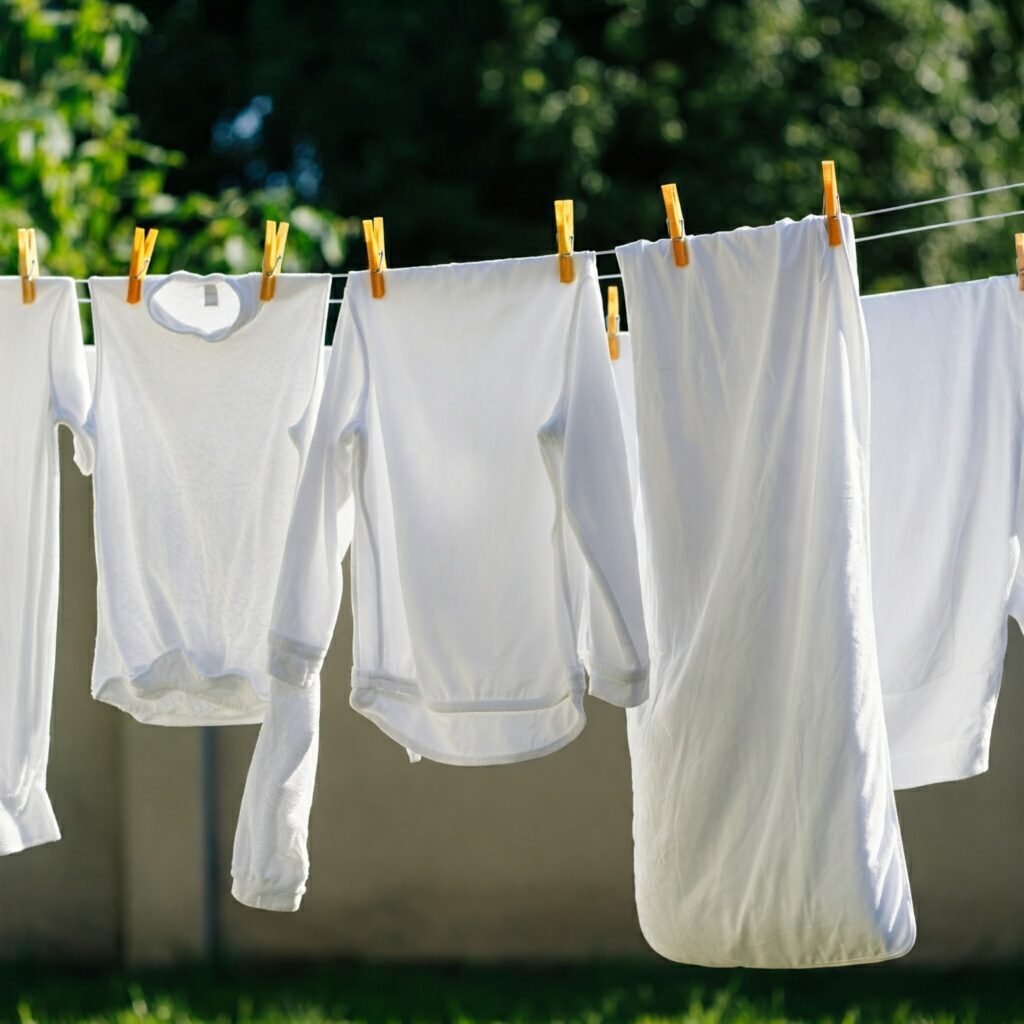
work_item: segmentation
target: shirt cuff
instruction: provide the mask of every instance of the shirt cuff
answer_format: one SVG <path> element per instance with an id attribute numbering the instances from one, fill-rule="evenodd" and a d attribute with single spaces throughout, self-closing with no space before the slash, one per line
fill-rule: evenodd
<path id="1" fill-rule="evenodd" d="M 310 687 L 319 675 L 326 655 L 326 651 L 282 636 L 271 630 L 268 636 L 268 672 L 276 679 L 294 686 L 306 688 Z"/>
<path id="2" fill-rule="evenodd" d="M 244 905 L 256 909 L 279 912 L 296 912 L 300 906 L 305 887 L 292 891 L 275 891 L 267 888 L 260 881 L 249 879 L 245 880 L 233 879 L 232 894 L 235 900 Z"/>
<path id="3" fill-rule="evenodd" d="M 58 841 L 61 835 L 50 801 L 43 784 L 39 783 L 33 785 L 27 794 L 17 799 L 9 798 L 0 799 L 0 856 L 12 854 L 46 843 Z"/>
<path id="4" fill-rule="evenodd" d="M 613 667 L 603 662 L 592 653 L 588 653 L 583 659 L 589 679 L 589 691 L 591 695 L 619 707 L 628 708 L 639 706 L 647 700 L 649 692 L 649 663 L 633 670 L 626 670 Z"/>
<path id="5" fill-rule="evenodd" d="M 83 429 L 81 430 L 73 430 L 73 459 L 80 472 L 85 476 L 92 476 L 95 464 L 95 444 L 93 438 Z"/>

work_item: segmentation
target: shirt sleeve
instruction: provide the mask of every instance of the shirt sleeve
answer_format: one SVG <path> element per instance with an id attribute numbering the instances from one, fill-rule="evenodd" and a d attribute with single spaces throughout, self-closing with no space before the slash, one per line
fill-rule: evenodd
<path id="1" fill-rule="evenodd" d="M 22 646 L 20 659 L 15 651 L 14 663 L 22 668 L 13 678 L 0 681 L 3 701 L 0 717 L 0 857 L 62 838 L 45 785 L 49 755 L 53 676 L 52 653 L 43 655 L 38 639 L 31 636 L 32 630 L 48 630 L 49 617 L 44 606 L 57 598 L 45 581 L 49 560 L 56 558 L 56 550 L 47 553 L 43 562 L 28 560 L 37 585 L 47 589 L 30 591 L 33 607 L 24 612 L 23 626 L 30 633 L 13 639 Z M 74 286 L 71 280 L 46 279 L 38 287 L 54 290 L 52 303 L 40 299 L 32 316 L 44 317 L 52 309 L 50 322 L 41 326 L 43 336 L 49 330 L 47 357 L 49 408 L 53 423 L 65 422 L 75 434 L 76 460 L 85 473 L 91 468 L 91 444 L 84 428 L 89 406 L 89 388 Z"/>
<path id="2" fill-rule="evenodd" d="M 57 304 L 50 340 L 50 394 L 52 415 L 55 423 L 66 425 L 72 432 L 74 440 L 74 459 L 81 472 L 88 476 L 92 472 L 95 452 L 94 441 L 89 424 L 89 414 L 91 406 L 91 389 L 86 361 L 80 317 L 74 283 L 68 280 Z"/>
<path id="3" fill-rule="evenodd" d="M 645 702 L 648 692 L 649 660 L 627 460 L 603 320 L 600 295 L 595 279 L 581 283 L 582 292 L 566 364 L 566 375 L 558 410 L 552 420 L 549 445 L 569 541 L 577 546 L 585 567 L 579 611 L 580 656 L 589 676 L 591 694 L 616 705 L 629 708 Z"/>
<path id="4" fill-rule="evenodd" d="M 298 687 L 272 679 L 268 705 L 246 781 L 234 844 L 232 863 L 232 894 L 237 901 L 257 909 L 288 912 L 298 910 L 306 886 L 309 870 L 307 839 L 318 757 L 320 692 L 319 678 L 306 687 Z"/>
<path id="5" fill-rule="evenodd" d="M 342 561 L 350 545 L 353 531 L 353 476 L 359 436 L 362 432 L 362 412 L 366 378 L 361 339 L 355 324 L 344 306 L 337 327 L 325 389 L 303 476 L 299 484 L 279 576 L 269 637 L 269 672 L 276 678 L 296 686 L 308 686 L 320 671 L 335 627 L 342 594 Z"/>
<path id="6" fill-rule="evenodd" d="M 318 756 L 320 687 L 319 675 L 338 614 L 342 592 L 342 561 L 352 537 L 352 476 L 366 382 L 360 335 L 342 306 L 323 398 L 297 495 L 281 567 L 270 636 L 269 669 L 273 677 L 268 705 L 247 777 L 237 827 L 232 859 L 233 895 L 239 902 L 260 909 L 291 912 L 298 909 L 308 878 L 307 834 Z"/>

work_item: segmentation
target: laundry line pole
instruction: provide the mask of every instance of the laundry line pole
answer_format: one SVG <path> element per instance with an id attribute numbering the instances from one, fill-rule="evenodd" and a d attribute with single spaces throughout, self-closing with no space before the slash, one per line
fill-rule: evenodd
<path id="1" fill-rule="evenodd" d="M 205 726 L 200 728 L 200 792 L 202 895 L 202 920 L 201 953 L 204 960 L 211 961 L 219 958 L 221 942 L 220 899 L 219 782 L 219 737 L 217 727 Z"/>

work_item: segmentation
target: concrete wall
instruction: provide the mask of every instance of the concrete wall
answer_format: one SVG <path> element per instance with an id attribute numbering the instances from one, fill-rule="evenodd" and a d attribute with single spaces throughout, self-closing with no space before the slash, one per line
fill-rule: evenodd
<path id="1" fill-rule="evenodd" d="M 410 767 L 404 751 L 346 706 L 352 623 L 344 613 L 325 671 L 322 752 L 311 830 L 312 877 L 303 908 L 293 916 L 250 911 L 230 899 L 228 869 L 235 816 L 256 731 L 247 727 L 219 731 L 221 884 L 218 906 L 223 946 L 237 956 L 346 955 L 389 958 L 574 958 L 650 955 L 638 931 L 632 899 L 629 772 L 622 711 L 591 701 L 589 724 L 580 739 L 553 756 L 524 765 L 456 769 L 426 762 Z M 151 962 L 198 955 L 204 946 L 199 732 L 143 726 L 88 697 L 95 591 L 89 487 L 71 466 L 66 436 L 61 438 L 64 479 L 62 592 L 50 789 L 65 836 L 63 842 L 0 860 L 0 960 L 19 955 Z M 910 960 L 946 963 L 1024 955 L 1024 686 L 1024 644 L 1014 626 L 994 738 L 991 771 L 978 779 L 901 793 L 899 805 L 918 915 L 920 941 Z"/>

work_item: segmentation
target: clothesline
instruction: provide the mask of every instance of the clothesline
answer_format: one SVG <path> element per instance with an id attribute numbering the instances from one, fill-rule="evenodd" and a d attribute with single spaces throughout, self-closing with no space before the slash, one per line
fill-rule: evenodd
<path id="1" fill-rule="evenodd" d="M 1013 211 L 979 216 L 912 228 L 908 228 L 867 236 L 857 239 L 858 243 L 902 235 L 928 231 L 960 225 L 1024 215 L 1024 209 Z"/>
<path id="2" fill-rule="evenodd" d="M 855 219 L 885 214 L 923 206 L 948 202 L 958 199 L 978 196 L 1016 189 L 1024 187 L 1024 182 L 1017 182 L 989 188 L 907 203 L 875 210 L 850 214 L 851 219 Z"/>
<path id="3" fill-rule="evenodd" d="M 880 215 L 967 198 L 1024 188 L 1024 181 L 923 200 L 867 211 L 849 214 L 851 220 Z M 1024 209 L 985 215 L 896 230 L 855 238 L 855 244 L 939 229 L 1024 215 Z M 598 280 L 616 280 L 622 278 L 620 273 L 598 274 Z M 615 255 L 615 247 L 594 252 L 597 257 L 606 257 Z M 330 274 L 332 280 L 346 280 L 351 272 L 339 272 Z M 76 285 L 88 284 L 88 279 L 74 279 Z M 91 304 L 90 298 L 78 298 L 79 304 Z M 330 298 L 329 304 L 341 304 L 342 298 Z"/>

